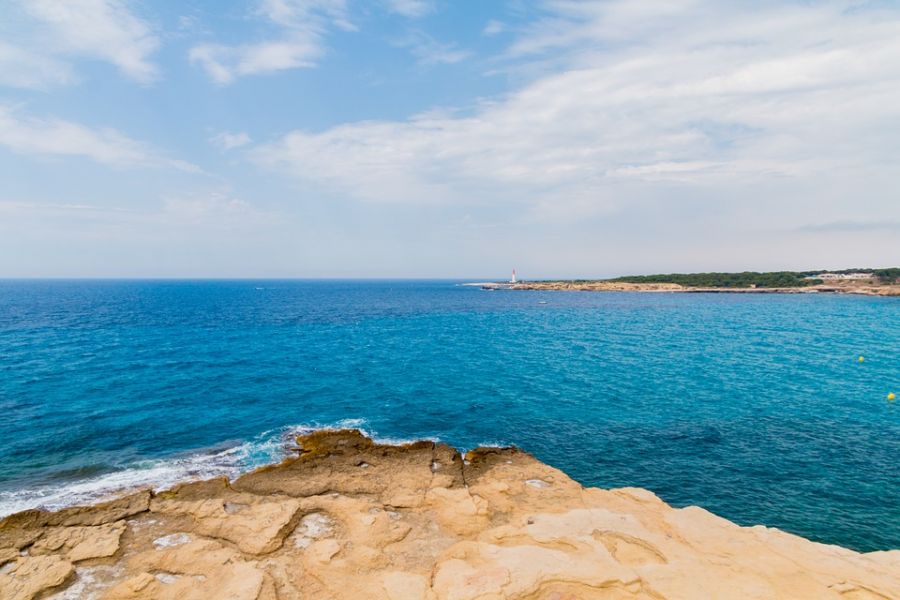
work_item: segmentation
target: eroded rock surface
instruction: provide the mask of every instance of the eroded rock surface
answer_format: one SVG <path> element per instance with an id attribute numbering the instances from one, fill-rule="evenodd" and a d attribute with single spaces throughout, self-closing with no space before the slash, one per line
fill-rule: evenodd
<path id="1" fill-rule="evenodd" d="M 172 599 L 290 600 L 299 598 L 397 600 L 547 600 L 731 598 L 900 599 L 900 551 L 861 554 L 763 527 L 740 527 L 699 508 L 672 509 L 646 489 L 586 490 L 558 471 L 515 449 L 477 449 L 464 457 L 450 447 L 424 442 L 402 446 L 379 446 L 355 431 L 330 431 L 300 437 L 301 456 L 251 473 L 231 482 L 221 479 L 183 485 L 155 495 L 145 491 L 106 504 L 48 513 L 32 510 L 0 520 L 0 598 L 14 600 L 37 598 L 129 600 Z"/>

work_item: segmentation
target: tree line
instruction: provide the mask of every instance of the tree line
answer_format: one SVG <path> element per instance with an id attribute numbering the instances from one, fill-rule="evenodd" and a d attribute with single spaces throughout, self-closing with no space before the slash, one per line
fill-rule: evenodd
<path id="1" fill-rule="evenodd" d="M 690 287 L 708 287 L 737 288 L 758 287 L 762 288 L 775 287 L 803 287 L 824 283 L 821 279 L 807 279 L 824 272 L 841 274 L 854 273 L 869 273 L 881 283 L 897 283 L 900 278 L 900 268 L 886 268 L 884 269 L 851 269 L 828 271 L 802 271 L 752 272 L 724 273 L 720 272 L 681 274 L 677 273 L 618 277 L 607 281 L 629 283 L 672 283 Z"/>

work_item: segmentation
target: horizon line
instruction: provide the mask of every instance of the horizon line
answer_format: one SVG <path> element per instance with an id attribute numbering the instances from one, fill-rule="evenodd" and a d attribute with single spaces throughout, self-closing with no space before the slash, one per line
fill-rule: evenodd
<path id="1" fill-rule="evenodd" d="M 484 277 L 445 276 L 435 277 L 409 276 L 210 276 L 206 275 L 190 276 L 73 276 L 0 276 L 0 281 L 449 281 L 472 282 L 492 282 L 505 280 L 505 275 L 498 278 L 489 276 Z M 731 274 L 746 273 L 807 272 L 817 272 L 822 273 L 853 270 L 880 270 L 900 267 L 884 266 L 886 267 L 847 267 L 828 269 L 786 269 L 763 271 L 746 270 L 736 271 L 660 271 L 641 273 L 632 273 L 600 276 L 596 275 L 562 276 L 547 277 L 541 276 L 520 278 L 520 281 L 561 281 L 584 280 L 602 280 L 623 277 L 661 275 L 693 275 L 711 273 L 727 273 Z"/>

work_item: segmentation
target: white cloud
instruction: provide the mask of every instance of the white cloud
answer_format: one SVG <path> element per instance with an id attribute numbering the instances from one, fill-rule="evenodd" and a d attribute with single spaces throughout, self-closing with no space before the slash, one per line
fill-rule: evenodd
<path id="1" fill-rule="evenodd" d="M 727 200 L 735 187 L 766 184 L 794 203 L 797 188 L 812 196 L 838 178 L 864 188 L 869 180 L 892 179 L 900 162 L 900 13 L 888 10 L 850 10 L 852 3 L 801 5 L 770 3 L 742 8 L 697 0 L 690 2 L 550 2 L 555 15 L 537 24 L 511 46 L 509 57 L 537 56 L 560 67 L 504 98 L 485 103 L 468 116 L 430 115 L 399 121 L 349 123 L 320 132 L 294 131 L 253 151 L 257 163 L 362 200 L 382 202 L 516 202 L 532 208 L 533 214 L 576 218 L 585 212 L 610 210 L 647 196 L 685 197 L 692 189 Z"/>
<path id="2" fill-rule="evenodd" d="M 158 67 L 148 59 L 158 49 L 159 41 L 148 23 L 131 12 L 126 2 L 119 0 L 68 0 L 61 2 L 54 0 L 27 0 L 22 3 L 27 13 L 43 26 L 39 31 L 41 48 L 51 53 L 72 54 L 109 62 L 114 65 L 125 75 L 141 83 L 150 83 L 159 77 Z"/>
<path id="3" fill-rule="evenodd" d="M 84 202 L 71 201 L 45 202 L 35 198 L 11 200 L 0 198 L 0 270 L 5 276 L 46 277 L 73 276 L 119 277 L 276 276 L 291 273 L 284 266 L 272 272 L 285 243 L 297 238 L 297 225 L 281 214 L 264 211 L 234 196 L 226 186 L 222 188 L 185 190 L 142 198 L 142 190 L 137 189 L 102 200 L 86 189 L 72 189 L 68 196 L 92 198 Z M 296 253 L 283 261 L 287 268 L 296 263 Z M 261 265 L 259 255 L 267 256 Z"/>
<path id="4" fill-rule="evenodd" d="M 471 52 L 461 49 L 454 43 L 441 43 L 423 31 L 412 31 L 403 39 L 395 43 L 397 46 L 409 48 L 411 53 L 416 59 L 418 64 L 424 66 L 430 66 L 444 64 L 453 64 L 463 61 L 471 56 Z"/>
<path id="5" fill-rule="evenodd" d="M 0 214 L 10 219 L 32 216 L 65 221 L 76 219 L 98 223 L 108 223 L 112 220 L 122 225 L 142 225 L 174 227 L 186 227 L 233 228 L 252 224 L 257 225 L 272 221 L 273 215 L 259 210 L 249 203 L 233 196 L 226 190 L 205 190 L 192 193 L 172 194 L 166 195 L 149 206 L 123 206 L 90 204 L 31 202 L 0 200 Z"/>
<path id="6" fill-rule="evenodd" d="M 278 30 L 275 39 L 240 45 L 200 44 L 192 48 L 189 53 L 190 62 L 199 64 L 215 82 L 224 85 L 233 82 L 236 78 L 247 75 L 262 74 L 293 69 L 314 67 L 324 52 L 324 36 L 332 26 L 347 31 L 354 31 L 355 27 L 349 20 L 345 0 L 262 0 L 256 12 Z"/>
<path id="7" fill-rule="evenodd" d="M 213 80 L 220 84 L 227 84 L 232 82 L 238 77 L 246 75 L 270 73 L 282 70 L 313 67 L 321 52 L 319 46 L 306 40 L 298 39 L 291 41 L 268 42 L 242 46 L 202 45 L 196 46 L 190 50 L 189 57 L 192 62 L 199 63 Z"/>
<path id="8" fill-rule="evenodd" d="M 248 134 L 244 132 L 234 133 L 225 131 L 213 136 L 210 140 L 212 143 L 221 149 L 226 151 L 249 144 L 252 140 Z"/>
<path id="9" fill-rule="evenodd" d="M 483 35 L 491 36 L 499 34 L 505 32 L 507 28 L 505 24 L 499 21 L 495 20 L 489 20 L 482 31 Z"/>
<path id="10" fill-rule="evenodd" d="M 390 11 L 401 15 L 408 18 L 419 18 L 428 14 L 434 10 L 433 2 L 426 0 L 386 0 L 387 7 Z"/>
<path id="11" fill-rule="evenodd" d="M 0 41 L 0 85 L 32 89 L 46 89 L 50 87 L 71 83 L 75 78 L 72 69 L 65 63 L 50 57 L 35 53 L 20 47 Z"/>
<path id="12" fill-rule="evenodd" d="M 259 12 L 274 22 L 285 27 L 304 30 L 317 29 L 324 29 L 329 22 L 341 29 L 353 31 L 357 29 L 349 20 L 346 0 L 261 0 Z"/>
<path id="13" fill-rule="evenodd" d="M 190 172 L 198 172 L 199 168 L 187 162 L 167 158 L 146 144 L 134 140 L 110 128 L 93 129 L 80 124 L 58 119 L 45 119 L 23 116 L 11 108 L 0 105 L 0 144 L 19 154 L 50 156 L 75 156 L 87 158 L 99 163 L 119 167 L 154 167 L 173 168 Z"/>
<path id="14" fill-rule="evenodd" d="M 224 192 L 216 191 L 202 194 L 168 196 L 163 199 L 161 217 L 169 221 L 183 225 L 199 223 L 230 226 L 246 223 L 248 219 L 255 220 L 265 218 L 248 203 Z"/>

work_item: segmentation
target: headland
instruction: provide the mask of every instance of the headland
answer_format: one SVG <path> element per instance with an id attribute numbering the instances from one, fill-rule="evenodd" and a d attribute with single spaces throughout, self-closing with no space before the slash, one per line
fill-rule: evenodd
<path id="1" fill-rule="evenodd" d="M 900 296 L 900 268 L 883 269 L 854 269 L 839 271 L 764 272 L 667 274 L 617 277 L 610 279 L 547 280 L 529 281 L 490 282 L 474 284 L 488 290 L 576 291 L 676 293 L 770 293 L 812 294 L 819 293 L 850 294 L 874 296 Z"/>
<path id="2" fill-rule="evenodd" d="M 224 478 L 185 484 L 164 492 L 141 490 L 101 504 L 49 512 L 30 510 L 0 520 L 0 597 L 11 600 L 35 598 L 278 600 L 301 598 L 411 600 L 543 600 L 739 598 L 900 599 L 900 550 L 864 553 L 817 543 L 766 526 L 741 527 L 697 507 L 672 508 L 649 491 L 633 488 L 607 490 L 582 487 L 563 473 L 514 448 L 481 448 L 462 454 L 449 446 L 426 441 L 398 446 L 376 444 L 356 430 L 322 431 L 298 437 L 298 456 L 247 474 L 231 482 Z"/>

